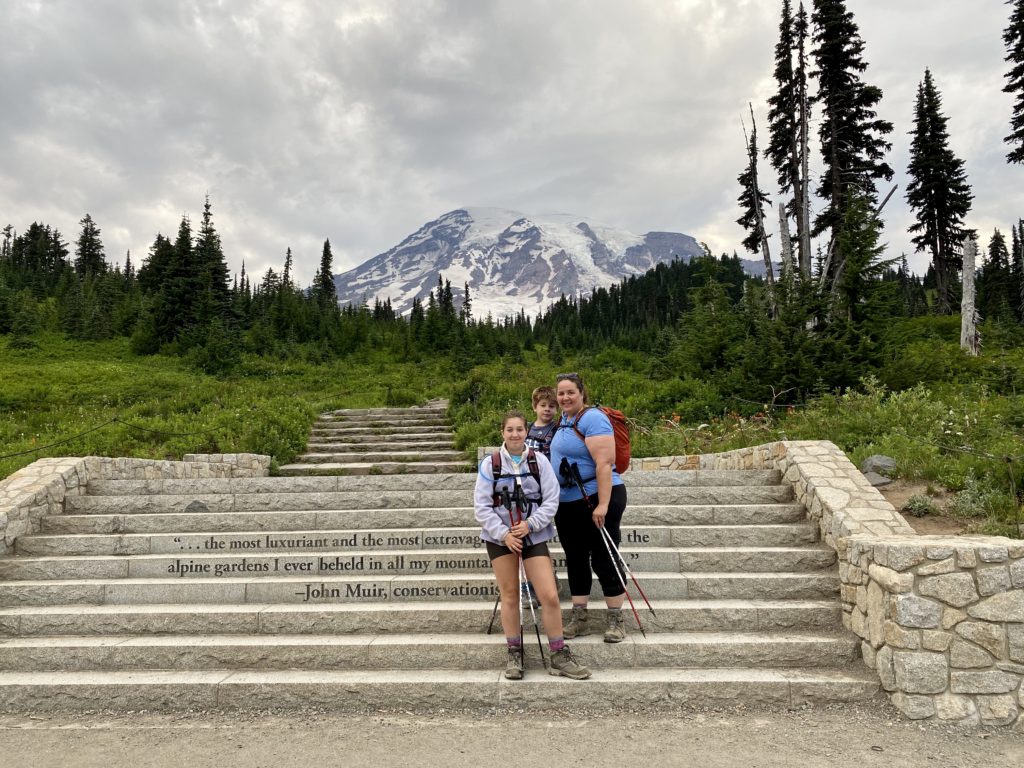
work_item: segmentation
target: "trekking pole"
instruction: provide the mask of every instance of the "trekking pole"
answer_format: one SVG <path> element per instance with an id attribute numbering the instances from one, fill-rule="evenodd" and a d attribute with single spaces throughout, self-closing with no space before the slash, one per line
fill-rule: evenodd
<path id="1" fill-rule="evenodd" d="M 619 564 L 613 556 L 611 548 L 609 547 L 610 535 L 602 527 L 601 531 L 605 534 L 602 538 L 609 557 L 615 569 L 624 593 L 630 605 L 632 611 L 642 635 L 646 638 L 646 634 L 638 613 L 631 597 L 628 591 L 622 570 L 620 570 Z"/>
<path id="2" fill-rule="evenodd" d="M 519 597 L 520 611 L 522 615 L 523 585 L 527 585 L 527 595 L 539 650 L 543 666 L 547 669 L 547 660 L 543 649 L 543 645 L 540 635 L 536 612 L 533 603 L 533 599 L 529 592 L 529 581 L 526 573 L 524 560 L 520 551 L 519 558 L 520 580 L 520 590 Z M 519 513 L 518 522 L 522 522 L 528 515 L 524 516 L 523 511 L 526 504 L 520 480 L 517 476 L 516 503 Z M 522 541 L 523 546 L 526 546 L 526 541 L 528 537 L 524 537 Z"/>
<path id="3" fill-rule="evenodd" d="M 486 632 L 488 635 L 492 633 L 494 621 L 497 615 L 499 608 L 501 596 L 500 591 L 496 597 Z M 503 502 L 508 508 L 509 498 L 507 490 L 502 493 Z"/>
<path id="4" fill-rule="evenodd" d="M 610 535 L 605 528 L 601 528 L 602 532 L 607 541 L 606 544 L 610 546 L 623 570 L 628 574 L 646 604 L 649 611 L 656 617 L 656 613 L 630 567 L 622 556 L 619 549 Z"/>

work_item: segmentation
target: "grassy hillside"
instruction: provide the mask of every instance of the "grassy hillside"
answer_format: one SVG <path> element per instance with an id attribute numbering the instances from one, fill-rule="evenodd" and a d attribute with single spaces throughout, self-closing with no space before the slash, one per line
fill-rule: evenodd
<path id="1" fill-rule="evenodd" d="M 833 440 L 857 463 L 873 452 L 894 456 L 902 476 L 958 491 L 952 511 L 977 520 L 979 531 L 1012 534 L 1020 507 L 1013 495 L 1024 483 L 1024 349 L 994 349 L 976 361 L 962 357 L 954 343 L 913 333 L 886 366 L 844 395 L 824 393 L 808 403 L 787 407 L 721 395 L 713 381 L 665 376 L 654 360 L 615 348 L 554 366 L 543 347 L 457 372 L 446 357 L 402 364 L 386 357 L 318 363 L 248 356 L 228 379 L 197 373 L 181 357 L 131 355 L 126 341 L 70 342 L 56 336 L 38 336 L 34 350 L 0 349 L 0 456 L 30 450 L 94 429 L 68 443 L 0 461 L 0 478 L 43 456 L 92 454 L 176 459 L 189 452 L 256 452 L 270 455 L 283 464 L 303 449 L 315 414 L 330 408 L 417 404 L 433 397 L 450 397 L 458 447 L 468 450 L 497 442 L 500 414 L 511 407 L 528 411 L 530 390 L 565 370 L 579 371 L 591 385 L 593 399 L 622 409 L 634 423 L 634 455 L 649 456 L 720 451 L 784 438 Z"/>

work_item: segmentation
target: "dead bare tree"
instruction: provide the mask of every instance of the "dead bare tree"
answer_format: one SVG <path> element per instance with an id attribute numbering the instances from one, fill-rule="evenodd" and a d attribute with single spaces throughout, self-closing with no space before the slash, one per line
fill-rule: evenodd
<path id="1" fill-rule="evenodd" d="M 978 324 L 981 318 L 976 308 L 975 295 L 975 274 L 977 254 L 977 244 L 973 237 L 969 236 L 965 238 L 963 250 L 963 260 L 961 316 L 961 335 L 960 344 L 961 348 L 970 355 L 975 356 L 980 355 L 981 340 Z"/>

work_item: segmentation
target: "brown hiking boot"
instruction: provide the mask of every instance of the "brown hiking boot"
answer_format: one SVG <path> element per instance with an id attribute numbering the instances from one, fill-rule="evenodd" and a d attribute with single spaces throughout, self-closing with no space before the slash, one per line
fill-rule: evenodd
<path id="1" fill-rule="evenodd" d="M 566 639 L 570 639 L 586 635 L 590 633 L 589 615 L 587 607 L 573 605 L 569 621 L 565 625 L 563 629 L 563 635 Z"/>
<path id="2" fill-rule="evenodd" d="M 579 680 L 588 679 L 591 675 L 591 671 L 586 667 L 579 663 L 573 656 L 568 646 L 564 646 L 561 650 L 552 653 L 550 659 L 549 674 L 556 676 L 565 676 L 571 679 Z"/>
<path id="3" fill-rule="evenodd" d="M 506 679 L 515 680 L 521 680 L 524 674 L 523 667 L 523 651 L 522 647 L 516 648 L 509 647 L 505 672 Z"/>
<path id="4" fill-rule="evenodd" d="M 605 643 L 619 643 L 626 639 L 626 633 L 623 616 L 621 610 L 609 609 L 607 613 L 607 627 L 603 638 Z"/>

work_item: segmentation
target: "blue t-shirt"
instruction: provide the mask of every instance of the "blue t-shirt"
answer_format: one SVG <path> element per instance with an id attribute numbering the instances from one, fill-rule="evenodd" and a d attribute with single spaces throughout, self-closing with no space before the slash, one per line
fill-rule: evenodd
<path id="1" fill-rule="evenodd" d="M 612 425 L 607 416 L 597 408 L 588 407 L 578 419 L 571 419 L 563 415 L 551 443 L 551 464 L 562 486 L 559 499 L 563 502 L 575 501 L 581 499 L 583 495 L 576 484 L 561 474 L 560 470 L 563 457 L 571 464 L 577 464 L 588 496 L 596 503 L 597 495 L 596 465 L 585 444 L 573 428 L 574 420 L 577 429 L 586 437 L 602 435 L 614 436 Z M 612 485 L 622 485 L 621 477 L 613 466 L 612 477 Z"/>

